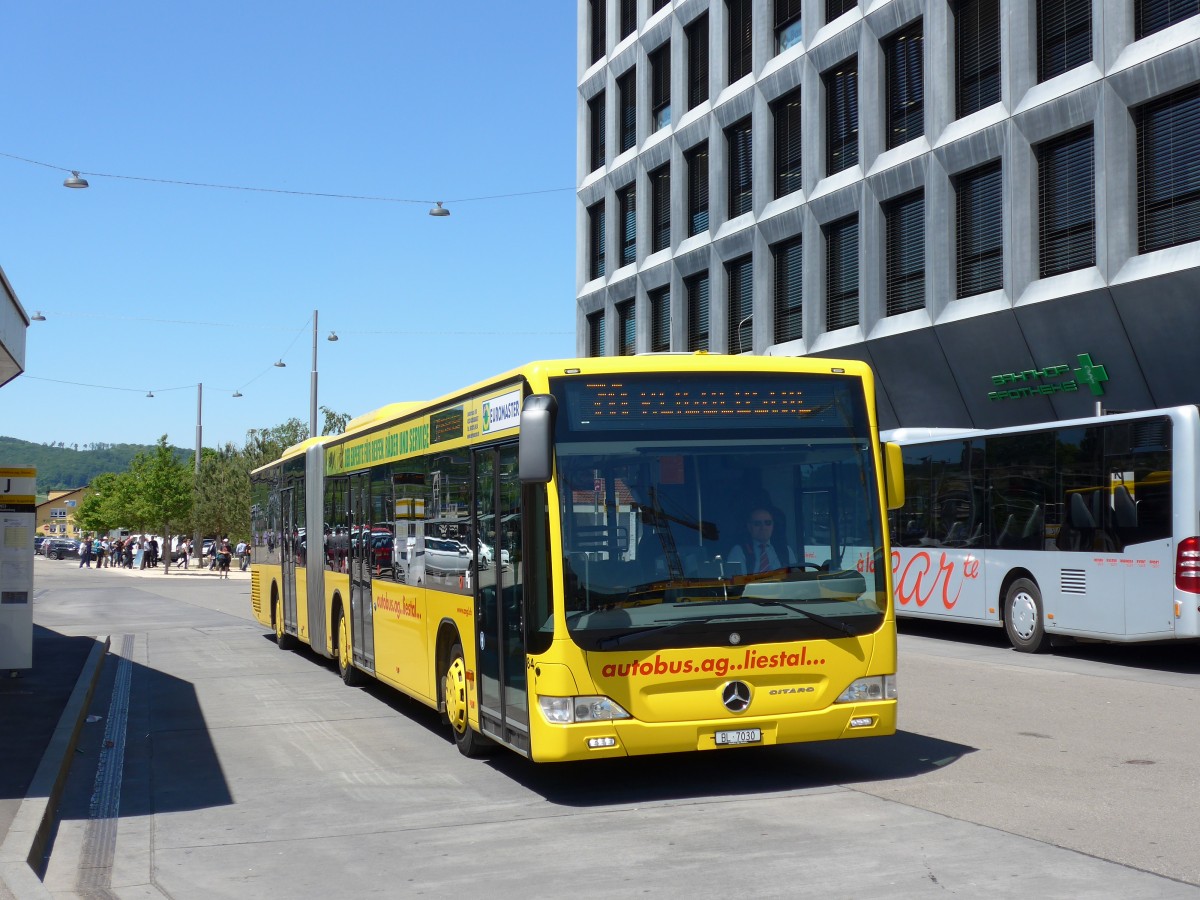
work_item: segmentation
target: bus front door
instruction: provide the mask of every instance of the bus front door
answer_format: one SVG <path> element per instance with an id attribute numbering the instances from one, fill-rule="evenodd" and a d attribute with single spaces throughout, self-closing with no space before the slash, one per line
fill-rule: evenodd
<path id="1" fill-rule="evenodd" d="M 524 642 L 521 557 L 519 541 L 521 533 L 520 486 L 516 444 L 475 451 L 475 537 L 473 551 L 476 570 L 475 599 L 481 721 L 484 732 L 525 753 L 530 751 L 526 652 Z"/>
<path id="2" fill-rule="evenodd" d="M 298 633 L 297 618 L 296 575 L 296 557 L 297 547 L 295 493 L 294 488 L 286 488 L 280 491 L 281 517 L 281 546 L 280 550 L 281 574 L 281 609 L 279 613 L 283 618 L 284 632 L 294 635 Z M 213 554 L 217 550 L 214 541 Z"/>
<path id="3" fill-rule="evenodd" d="M 349 562 L 351 639 L 354 663 L 368 672 L 374 673 L 373 601 L 371 575 L 371 514 L 369 473 L 350 475 L 348 489 L 348 520 L 350 528 Z"/>

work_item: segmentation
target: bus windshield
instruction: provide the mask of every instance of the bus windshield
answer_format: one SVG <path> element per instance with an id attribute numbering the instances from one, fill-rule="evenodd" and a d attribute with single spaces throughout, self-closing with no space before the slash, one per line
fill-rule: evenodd
<path id="1" fill-rule="evenodd" d="M 648 375 L 616 385 L 565 381 L 558 387 L 559 413 L 556 442 L 565 575 L 564 594 L 568 630 L 578 645 L 589 650 L 698 646 L 716 643 L 755 643 L 812 638 L 832 639 L 869 633 L 881 626 L 887 603 L 882 528 L 861 382 L 824 376 L 740 377 L 725 383 L 711 373 L 693 380 L 674 375 L 667 385 Z M 631 404 L 638 414 L 622 421 L 620 410 Z M 618 412 L 611 421 L 602 414 L 608 407 Z"/>

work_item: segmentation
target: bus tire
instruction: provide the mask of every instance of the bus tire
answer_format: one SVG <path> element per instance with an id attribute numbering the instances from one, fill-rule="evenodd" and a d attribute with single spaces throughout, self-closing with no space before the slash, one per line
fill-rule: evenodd
<path id="1" fill-rule="evenodd" d="M 280 604 L 277 600 L 273 605 L 273 615 L 276 643 L 280 650 L 289 650 L 293 649 L 295 642 L 294 637 L 286 632 L 283 611 Z"/>
<path id="2" fill-rule="evenodd" d="M 1049 637 L 1045 634 L 1043 602 L 1037 585 L 1031 579 L 1019 578 L 1011 583 L 1006 594 L 1004 608 L 1005 615 L 1004 619 L 1005 629 L 1013 648 L 1020 652 L 1035 653 L 1043 652 L 1049 645 Z"/>
<path id="3" fill-rule="evenodd" d="M 449 662 L 443 675 L 442 686 L 446 714 L 456 746 L 463 755 L 473 759 L 486 755 L 490 741 L 482 735 L 472 729 L 468 720 L 468 691 L 464 653 L 461 644 L 456 641 L 452 646 L 448 658 Z"/>
<path id="4" fill-rule="evenodd" d="M 337 611 L 334 628 L 337 638 L 337 660 L 339 673 L 342 680 L 347 686 L 356 687 L 362 683 L 361 673 L 353 664 L 353 651 L 349 626 L 348 622 L 340 605 Z"/>

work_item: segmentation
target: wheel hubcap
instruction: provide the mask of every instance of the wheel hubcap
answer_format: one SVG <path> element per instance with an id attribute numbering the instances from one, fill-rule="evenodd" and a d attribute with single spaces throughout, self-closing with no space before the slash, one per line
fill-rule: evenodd
<path id="1" fill-rule="evenodd" d="M 464 733 L 466 726 L 465 681 L 465 667 L 463 659 L 459 657 L 452 662 L 444 677 L 443 688 L 446 704 L 446 712 L 452 728 L 459 734 Z"/>
<path id="2" fill-rule="evenodd" d="M 1021 591 L 1014 597 L 1011 606 L 1011 621 L 1013 629 L 1022 640 L 1029 640 L 1033 635 L 1036 628 L 1036 604 L 1031 596 L 1027 592 Z"/>

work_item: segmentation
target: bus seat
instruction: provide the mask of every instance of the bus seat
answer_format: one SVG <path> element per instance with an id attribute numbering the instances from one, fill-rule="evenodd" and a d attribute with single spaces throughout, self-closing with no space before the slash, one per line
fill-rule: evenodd
<path id="1" fill-rule="evenodd" d="M 1096 526 L 1096 521 L 1080 493 L 1073 493 L 1070 498 L 1069 509 L 1070 523 L 1073 528 L 1080 530 L 1094 530 Z"/>
<path id="2" fill-rule="evenodd" d="M 1042 516 L 1042 505 L 1036 504 L 1030 514 L 1025 523 L 1022 533 L 1022 539 L 1026 541 L 1038 539 L 1043 531 Z"/>
<path id="3" fill-rule="evenodd" d="M 1114 491 L 1115 521 L 1118 528 L 1125 529 L 1132 529 L 1137 527 L 1137 508 L 1127 488 L 1122 484 L 1118 484 Z"/>
<path id="4" fill-rule="evenodd" d="M 1009 514 L 1001 531 L 997 537 L 996 546 L 1003 549 L 1009 547 L 1012 543 L 1014 535 L 1015 518 L 1015 514 Z"/>

